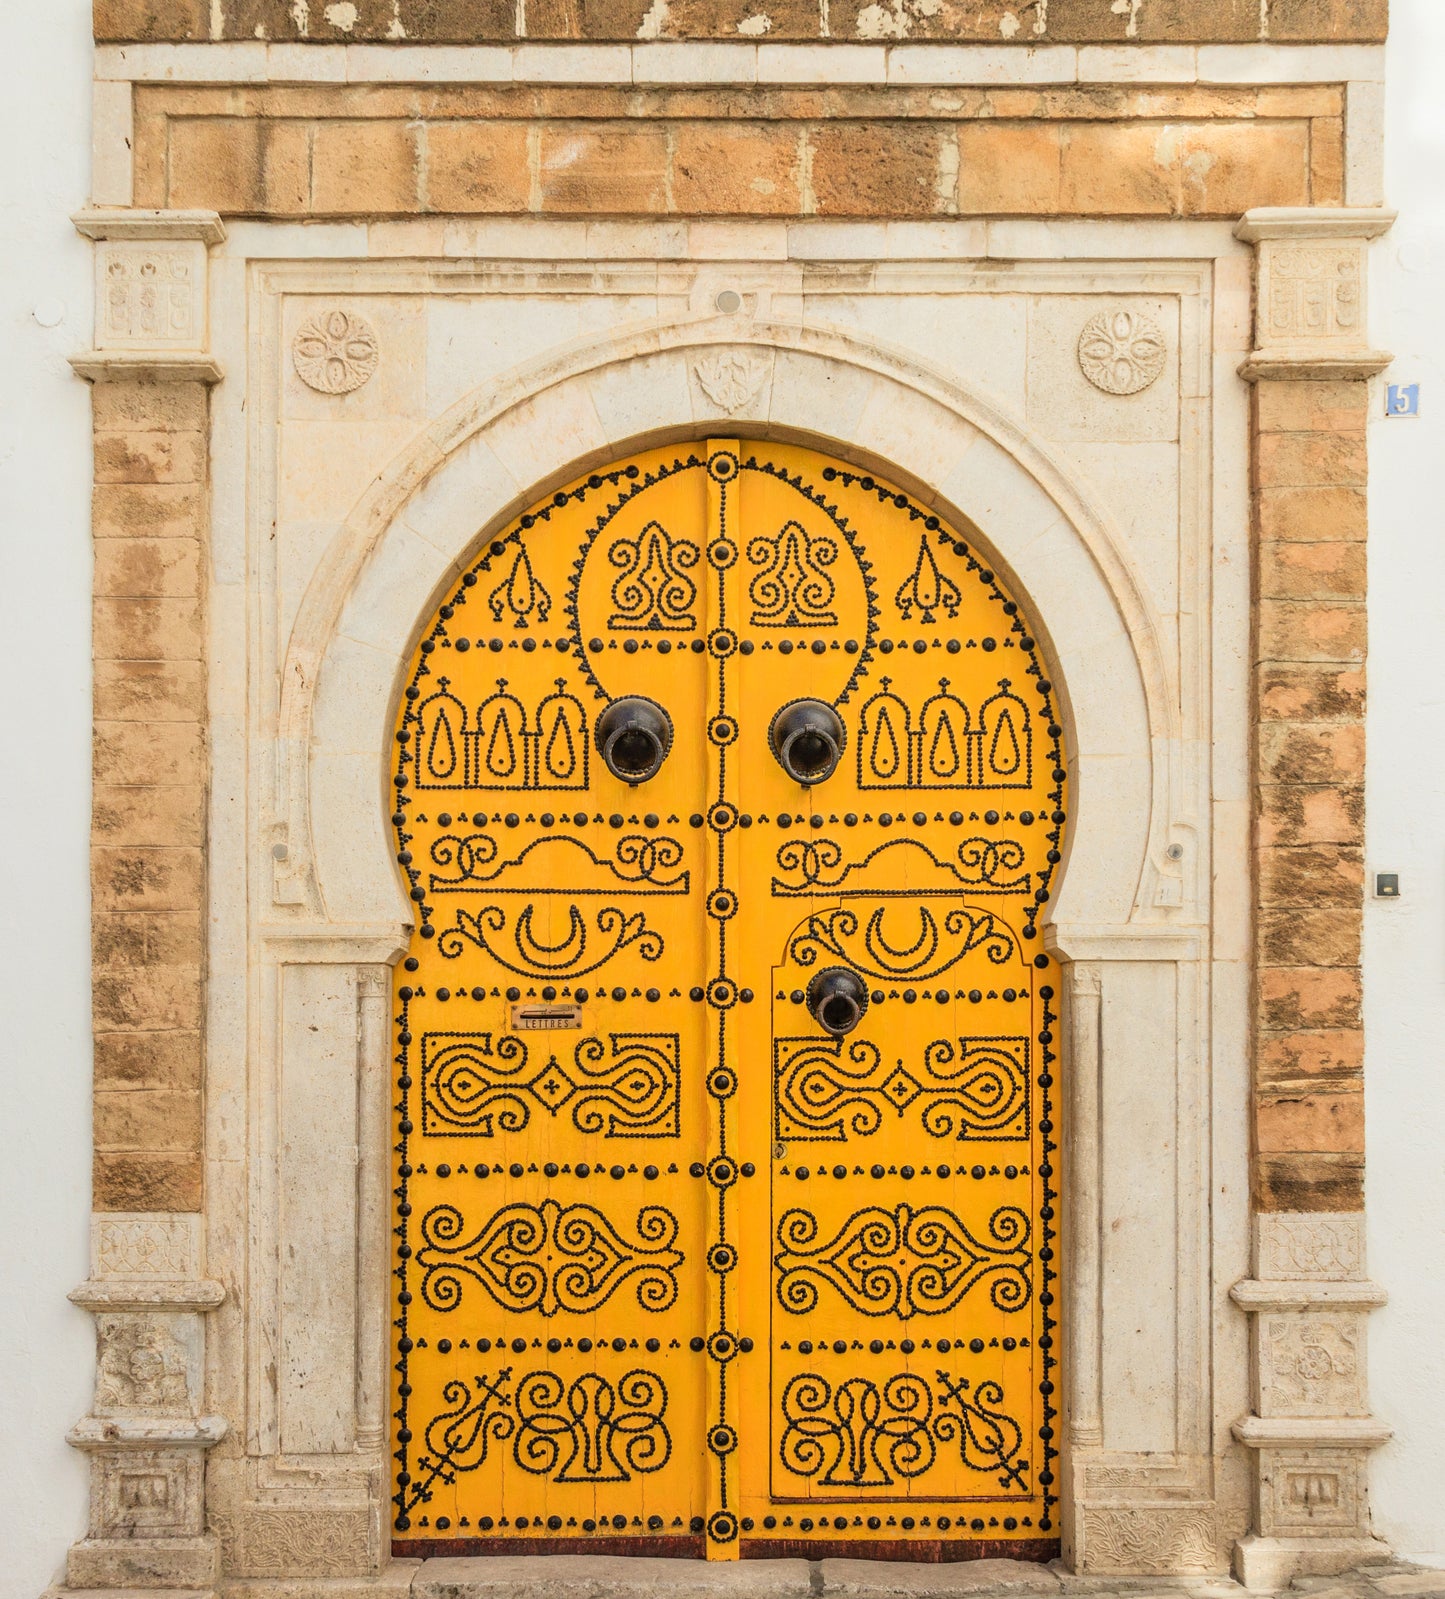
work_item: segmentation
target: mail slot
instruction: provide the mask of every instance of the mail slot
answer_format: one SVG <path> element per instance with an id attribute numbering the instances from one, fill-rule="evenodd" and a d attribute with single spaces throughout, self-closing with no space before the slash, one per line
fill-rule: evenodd
<path id="1" fill-rule="evenodd" d="M 512 1004 L 510 1015 L 510 1026 L 513 1031 L 548 1030 L 573 1030 L 582 1028 L 582 1006 L 576 1003 L 561 1003 L 557 1004 Z"/>

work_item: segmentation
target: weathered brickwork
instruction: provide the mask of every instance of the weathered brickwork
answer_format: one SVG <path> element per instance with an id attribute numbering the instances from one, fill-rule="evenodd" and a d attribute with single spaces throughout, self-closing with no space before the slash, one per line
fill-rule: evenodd
<path id="1" fill-rule="evenodd" d="M 1265 381 L 1256 385 L 1257 667 L 1257 864 L 1256 1205 L 1263 1210 L 1342 1212 L 1363 1208 L 1363 1039 L 1360 1006 L 1360 948 L 1363 889 L 1366 482 L 1365 427 L 1369 389 L 1367 382 Z"/>
<path id="2" fill-rule="evenodd" d="M 404 87 L 182 88 L 156 85 L 136 91 L 135 204 L 161 208 L 208 207 L 233 216 L 401 216 L 432 213 L 486 214 L 891 217 L 977 215 L 1234 218 L 1251 206 L 1339 205 L 1342 197 L 1343 93 L 1339 87 L 949 90 L 837 87 L 817 90 Z"/>
<path id="3" fill-rule="evenodd" d="M 97 383 L 93 390 L 95 477 L 93 849 L 94 1203 L 96 1210 L 195 1211 L 201 1206 L 202 999 L 204 974 L 204 818 L 206 787 L 204 612 L 206 537 L 207 388 L 198 383 L 163 384 L 119 381 Z"/>
<path id="4" fill-rule="evenodd" d="M 1120 5 L 1111 0 L 869 0 L 607 0 L 470 0 L 358 0 L 348 5 L 326 5 L 317 0 L 94 0 L 95 37 L 104 41 L 202 41 L 209 40 L 477 42 L 520 38 L 620 40 L 643 38 L 879 39 L 958 40 L 1029 45 L 1060 43 L 1198 43 L 1382 41 L 1386 32 L 1387 0 L 1139 0 Z"/>

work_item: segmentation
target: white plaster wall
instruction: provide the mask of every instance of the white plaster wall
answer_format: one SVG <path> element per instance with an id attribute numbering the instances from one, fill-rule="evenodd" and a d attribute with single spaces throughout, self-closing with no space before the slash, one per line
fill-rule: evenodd
<path id="1" fill-rule="evenodd" d="M 86 1464 L 63 1440 L 89 1403 L 94 1356 L 90 1318 L 64 1297 L 86 1275 L 89 1190 L 90 1061 L 87 852 L 90 772 L 90 425 L 87 386 L 72 375 L 65 356 L 90 342 L 89 251 L 67 221 L 88 192 L 91 48 L 89 0 L 47 0 L 43 6 L 5 8 L 4 88 L 0 96 L 0 263 L 0 677 L 10 686 L 11 724 L 7 780 L 0 788 L 3 906 L 0 912 L 0 1128 L 0 1597 L 31 1599 L 59 1572 L 68 1543 L 84 1530 Z M 63 321 L 44 329 L 32 313 L 47 300 L 64 304 Z"/>
<path id="2" fill-rule="evenodd" d="M 1370 1274 L 1389 1288 L 1390 1304 L 1370 1319 L 1371 1386 L 1376 1413 L 1397 1430 L 1395 1440 L 1376 1457 L 1372 1496 L 1377 1529 L 1400 1553 L 1445 1566 L 1445 1069 L 1445 678 L 1437 664 L 1445 615 L 1445 177 L 1445 7 L 1437 0 L 1391 0 L 1386 196 L 1401 218 L 1373 255 L 1372 339 L 1397 355 L 1388 380 L 1424 383 L 1420 421 L 1384 421 L 1382 393 L 1371 438 L 1370 622 L 1367 873 L 1399 871 L 1404 895 L 1397 903 L 1369 900 L 1366 919 L 1367 1120 Z"/>

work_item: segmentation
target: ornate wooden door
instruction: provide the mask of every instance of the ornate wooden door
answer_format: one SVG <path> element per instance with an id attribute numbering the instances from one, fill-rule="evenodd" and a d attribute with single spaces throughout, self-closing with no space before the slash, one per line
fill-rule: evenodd
<path id="1" fill-rule="evenodd" d="M 558 490 L 489 542 L 439 608 L 418 646 L 396 726 L 393 833 L 418 918 L 395 1003 L 394 1547 L 407 1554 L 586 1549 L 704 1555 L 875 1553 L 928 1560 L 998 1550 L 1044 1557 L 1057 1539 L 1057 976 L 1038 935 L 1064 845 L 1065 775 L 1055 700 L 1025 614 L 968 539 L 891 485 L 799 447 L 717 439 L 652 450 Z"/>

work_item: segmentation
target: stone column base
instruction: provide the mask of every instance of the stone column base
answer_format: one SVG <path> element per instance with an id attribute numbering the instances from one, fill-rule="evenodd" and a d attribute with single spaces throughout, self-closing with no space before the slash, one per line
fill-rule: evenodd
<path id="1" fill-rule="evenodd" d="M 1273 1538 L 1251 1534 L 1236 1544 L 1234 1562 L 1237 1579 L 1251 1592 L 1275 1593 L 1287 1588 L 1296 1577 L 1336 1575 L 1359 1566 L 1391 1563 L 1393 1557 L 1388 1545 L 1374 1538 Z"/>
<path id="2" fill-rule="evenodd" d="M 193 1537 L 131 1538 L 88 1538 L 72 1545 L 67 1556 L 67 1589 L 125 1589 L 202 1590 L 212 1588 L 219 1578 L 219 1542 L 211 1535 Z"/>

